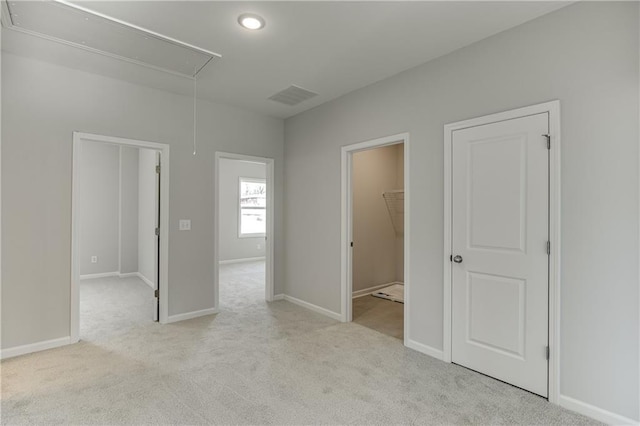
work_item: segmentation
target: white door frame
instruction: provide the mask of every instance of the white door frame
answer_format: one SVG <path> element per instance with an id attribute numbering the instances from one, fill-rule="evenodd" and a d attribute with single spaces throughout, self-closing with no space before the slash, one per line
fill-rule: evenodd
<path id="1" fill-rule="evenodd" d="M 560 390 L 559 376 L 560 344 L 560 223 L 560 144 L 561 140 L 560 125 L 560 104 L 557 100 L 444 125 L 444 256 L 443 263 L 444 267 L 443 344 L 443 361 L 451 363 L 452 295 L 452 265 L 450 260 L 452 231 L 452 151 L 453 131 L 542 113 L 548 113 L 549 119 L 550 149 L 549 172 L 549 239 L 551 243 L 551 252 L 549 258 L 549 339 L 548 398 L 550 402 L 557 404 Z"/>
<path id="2" fill-rule="evenodd" d="M 269 302 L 274 300 L 274 258 L 274 205 L 274 159 L 265 157 L 252 156 L 240 154 L 224 152 L 216 152 L 215 157 L 214 180 L 214 289 L 215 291 L 214 310 L 219 311 L 219 209 L 220 205 L 219 194 L 219 180 L 220 160 L 225 159 L 245 161 L 264 164 L 266 167 L 267 205 L 266 212 L 267 216 L 266 233 L 266 243 L 265 250 L 266 254 L 265 293 L 265 300 Z"/>
<path id="3" fill-rule="evenodd" d="M 410 289 L 410 277 L 409 270 L 411 226 L 410 215 L 410 165 L 409 161 L 410 149 L 410 136 L 408 132 L 375 139 L 341 147 L 341 291 L 341 322 L 352 322 L 352 295 L 353 291 L 352 272 L 352 251 L 350 245 L 353 233 L 352 182 L 353 153 L 386 146 L 400 144 L 404 144 L 404 213 L 404 290 L 405 294 L 404 307 L 404 342 L 406 346 L 409 335 Z"/>
<path id="4" fill-rule="evenodd" d="M 159 285 L 160 306 L 159 323 L 167 323 L 169 299 L 168 282 L 169 222 L 169 175 L 170 147 L 166 144 L 79 132 L 73 132 L 72 184 L 72 217 L 71 260 L 71 289 L 70 320 L 71 342 L 75 343 L 79 341 L 80 311 L 79 285 L 80 281 L 79 244 L 79 207 L 80 187 L 79 176 L 80 154 L 80 144 L 84 141 L 99 142 L 114 145 L 157 150 L 161 152 L 162 170 L 160 175 L 161 183 L 161 197 L 160 212 L 161 216 L 160 231 L 160 270 Z"/>

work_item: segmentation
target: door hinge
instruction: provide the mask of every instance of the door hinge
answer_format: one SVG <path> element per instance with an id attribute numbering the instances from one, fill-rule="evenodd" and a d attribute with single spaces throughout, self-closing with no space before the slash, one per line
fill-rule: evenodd
<path id="1" fill-rule="evenodd" d="M 353 247 L 354 245 L 354 243 L 352 242 L 350 242 L 350 247 Z"/>
<path id="2" fill-rule="evenodd" d="M 453 260 L 453 256 L 451 254 L 450 256 L 450 262 L 454 261 Z"/>
<path id="3" fill-rule="evenodd" d="M 548 346 L 547 345 L 545 350 L 546 358 L 548 361 L 550 358 L 550 347 Z"/>
<path id="4" fill-rule="evenodd" d="M 155 169 L 157 174 L 160 174 L 161 172 L 161 167 L 160 165 L 156 165 L 156 168 Z"/>
<path id="5" fill-rule="evenodd" d="M 543 134 L 542 136 L 546 137 L 547 141 L 547 149 L 550 150 L 551 146 L 551 135 L 549 134 Z"/>
<path id="6" fill-rule="evenodd" d="M 550 241 L 547 241 L 546 249 L 547 251 L 547 255 L 550 255 L 551 253 L 551 248 Z"/>
<path id="7" fill-rule="evenodd" d="M 154 296 L 155 298 L 159 298 L 159 291 L 160 290 L 156 289 L 154 291 Z"/>
<path id="8" fill-rule="evenodd" d="M 155 229 L 155 235 L 158 236 L 160 235 L 160 228 L 158 227 L 156 228 Z"/>

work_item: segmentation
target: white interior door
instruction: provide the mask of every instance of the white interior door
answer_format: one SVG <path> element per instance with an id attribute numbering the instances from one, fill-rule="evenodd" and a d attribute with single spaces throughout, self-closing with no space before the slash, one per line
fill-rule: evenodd
<path id="1" fill-rule="evenodd" d="M 549 131 L 548 112 L 453 131 L 452 158 L 453 165 L 452 184 L 452 361 L 459 364 L 546 397 L 548 393 L 548 302 L 549 178 L 549 154 L 546 135 Z"/>

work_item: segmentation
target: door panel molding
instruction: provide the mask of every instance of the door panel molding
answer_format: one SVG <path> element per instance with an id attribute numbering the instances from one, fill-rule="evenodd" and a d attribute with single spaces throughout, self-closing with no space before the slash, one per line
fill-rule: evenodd
<path id="1" fill-rule="evenodd" d="M 452 362 L 452 263 L 450 258 L 452 254 L 452 208 L 453 136 L 455 131 L 548 112 L 550 141 L 549 164 L 549 238 L 550 244 L 549 267 L 549 309 L 548 328 L 549 350 L 548 377 L 548 400 L 558 405 L 560 392 L 559 373 L 560 345 L 559 325 L 560 311 L 560 170 L 560 101 L 555 100 L 548 102 L 451 123 L 444 126 L 444 216 L 443 287 L 444 291 L 443 304 L 443 361 Z"/>

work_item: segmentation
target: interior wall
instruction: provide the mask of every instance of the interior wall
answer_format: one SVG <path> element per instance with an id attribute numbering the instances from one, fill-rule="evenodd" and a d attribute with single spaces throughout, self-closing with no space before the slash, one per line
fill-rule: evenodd
<path id="1" fill-rule="evenodd" d="M 79 252 L 80 262 L 80 275 L 85 275 L 117 272 L 119 268 L 119 172 L 119 148 L 114 145 L 90 142 L 83 142 L 80 149 L 80 185 L 79 222 L 80 248 Z M 91 263 L 91 256 L 97 256 L 97 263 Z"/>
<path id="2" fill-rule="evenodd" d="M 158 151 L 147 149 L 139 149 L 138 178 L 138 271 L 147 281 L 155 286 L 157 279 L 157 238 L 155 234 L 155 230 L 158 225 L 157 178 L 156 169 Z"/>
<path id="3" fill-rule="evenodd" d="M 398 275 L 398 257 L 396 241 L 397 237 L 384 199 L 382 195 L 385 191 L 401 189 L 398 185 L 398 145 L 394 145 L 355 152 L 352 159 L 353 250 L 352 273 L 353 292 L 358 291 L 379 285 L 402 280 Z"/>
<path id="4" fill-rule="evenodd" d="M 224 261 L 260 257 L 264 257 L 266 252 L 265 241 L 264 237 L 239 238 L 239 210 L 240 190 L 239 181 L 240 177 L 266 179 L 266 165 L 262 164 L 221 158 L 219 164 L 219 205 L 220 209 L 219 214 L 220 221 L 219 260 Z"/>
<path id="5" fill-rule="evenodd" d="M 639 420 L 639 296 L 638 291 L 639 121 L 639 6 L 637 2 L 579 2 L 372 85 L 286 120 L 285 128 L 286 166 L 286 294 L 335 312 L 340 312 L 340 146 L 405 132 L 410 132 L 411 228 L 409 281 L 412 301 L 407 338 L 437 353 L 443 346 L 443 262 L 450 254 L 443 252 L 443 124 L 556 99 L 561 101 L 562 167 L 560 370 L 561 395 L 631 419 Z"/>
<path id="6" fill-rule="evenodd" d="M 169 218 L 169 316 L 214 307 L 213 260 L 214 234 L 213 229 L 214 153 L 220 151 L 275 158 L 275 212 L 282 212 L 283 120 L 205 101 L 198 100 L 198 154 L 193 156 L 193 98 L 182 96 L 3 52 L 2 57 L 2 261 L 2 349 L 70 336 L 71 220 L 72 136 L 77 131 L 165 143 L 171 146 Z M 283 293 L 282 213 L 275 217 L 274 253 L 275 293 Z M 192 220 L 192 231 L 177 231 L 180 218 Z"/>
<path id="7" fill-rule="evenodd" d="M 122 146 L 120 148 L 120 231 L 120 274 L 133 273 L 138 271 L 138 165 L 139 157 L 137 148 L 126 147 Z"/>

